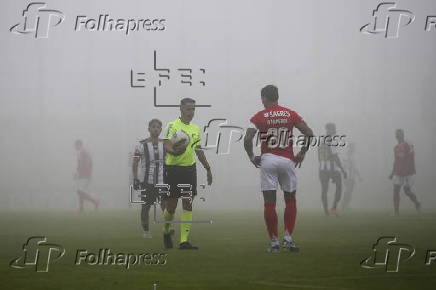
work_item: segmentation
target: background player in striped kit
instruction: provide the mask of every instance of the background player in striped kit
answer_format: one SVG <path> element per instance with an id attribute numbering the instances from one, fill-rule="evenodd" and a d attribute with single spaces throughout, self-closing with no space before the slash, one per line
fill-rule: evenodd
<path id="1" fill-rule="evenodd" d="M 346 179 L 347 175 L 338 156 L 337 147 L 338 145 L 333 143 L 334 138 L 336 135 L 336 125 L 333 123 L 328 123 L 325 125 L 326 135 L 323 141 L 318 148 L 319 170 L 319 176 L 321 184 L 321 196 L 323 208 L 326 216 L 330 214 L 337 215 L 337 206 L 341 198 L 342 186 L 341 171 Z M 332 207 L 329 212 L 328 207 L 328 200 L 327 196 L 330 179 L 335 184 L 336 188 L 334 200 Z"/>
<path id="2" fill-rule="evenodd" d="M 151 238 L 152 236 L 149 229 L 149 214 L 150 208 L 156 200 L 158 195 L 158 191 L 155 187 L 156 184 L 163 184 L 165 152 L 163 141 L 159 136 L 162 130 L 162 122 L 157 119 L 152 119 L 149 123 L 148 130 L 150 134 L 150 137 L 140 141 L 136 147 L 134 152 L 132 168 L 133 176 L 133 182 L 135 190 L 146 190 L 142 192 L 142 199 L 143 203 L 141 209 L 141 224 L 144 232 L 143 236 L 146 238 Z M 141 175 L 138 175 L 138 168 L 139 160 L 141 163 Z M 161 208 L 164 209 L 163 203 L 161 201 Z"/>

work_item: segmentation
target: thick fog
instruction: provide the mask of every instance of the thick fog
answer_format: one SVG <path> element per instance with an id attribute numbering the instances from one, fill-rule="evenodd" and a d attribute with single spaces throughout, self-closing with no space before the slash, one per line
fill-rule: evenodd
<path id="1" fill-rule="evenodd" d="M 101 208 L 128 208 L 129 155 L 139 140 L 148 136 L 147 128 L 149 119 L 158 118 L 165 124 L 179 116 L 178 107 L 154 107 L 154 86 L 159 104 L 178 104 L 183 97 L 192 97 L 199 103 L 212 106 L 197 108 L 193 122 L 203 128 L 213 118 L 227 119 L 227 124 L 246 128 L 252 115 L 263 109 L 260 97 L 260 89 L 267 84 L 277 85 L 280 97 L 279 103 L 298 112 L 318 136 L 325 133 L 324 125 L 328 122 L 336 122 L 338 134 L 346 134 L 346 141 L 356 143 L 356 159 L 363 181 L 357 183 L 352 202 L 352 208 L 392 210 L 392 181 L 387 178 L 392 170 L 395 129 L 403 128 L 406 136 L 415 146 L 416 170 L 415 192 L 423 203 L 424 211 L 436 208 L 434 185 L 436 166 L 434 150 L 436 143 L 436 74 L 436 26 L 430 31 L 425 30 L 427 16 L 436 15 L 436 1 L 397 1 L 397 8 L 412 11 L 416 19 L 409 25 L 400 22 L 399 38 L 387 39 L 381 34 L 365 34 L 359 31 L 362 26 L 373 21 L 372 13 L 380 1 L 337 0 L 299 1 L 139 1 L 47 1 L 47 8 L 61 11 L 66 17 L 60 25 L 50 27 L 48 38 L 37 38 L 33 35 L 12 33 L 9 28 L 23 21 L 22 13 L 30 1 L 1 1 L 0 35 L 2 40 L 0 50 L 1 65 L 0 92 L 0 210 L 29 209 L 76 210 L 77 202 L 73 177 L 77 164 L 74 141 L 80 138 L 91 153 L 94 165 L 92 191 L 101 201 Z M 221 209 L 257 208 L 262 206 L 259 172 L 249 161 L 243 147 L 243 142 L 233 135 L 229 154 L 217 154 L 214 149 L 205 150 L 214 176 L 214 183 L 204 191 L 206 202 L 196 201 L 206 208 Z M 165 29 L 161 31 L 104 31 L 74 30 L 77 15 L 97 19 L 101 13 L 116 19 L 165 18 Z M 317 149 L 312 147 L 298 172 L 297 200 L 300 208 L 321 209 Z M 170 69 L 170 79 L 160 78 L 153 68 L 154 50 L 157 55 L 157 67 Z M 192 85 L 181 83 L 182 68 L 192 68 Z M 198 165 L 198 183 L 206 183 L 205 171 Z M 211 130 L 208 138 L 215 139 L 217 131 Z M 328 197 L 332 200 L 334 188 L 332 183 Z M 137 73 L 145 73 L 142 84 Z M 131 87 L 132 82 L 146 87 Z M 345 156 L 346 146 L 339 154 Z"/>

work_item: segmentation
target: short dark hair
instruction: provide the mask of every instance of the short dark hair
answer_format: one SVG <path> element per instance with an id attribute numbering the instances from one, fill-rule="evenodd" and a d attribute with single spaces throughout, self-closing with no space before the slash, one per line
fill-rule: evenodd
<path id="1" fill-rule="evenodd" d="M 278 88 L 276 86 L 272 85 L 268 85 L 264 87 L 263 87 L 261 91 L 261 96 L 265 98 L 270 101 L 274 102 L 278 100 L 279 98 L 278 92 Z"/>
<path id="2" fill-rule="evenodd" d="M 332 122 L 330 122 L 326 124 L 325 127 L 326 130 L 331 129 L 336 129 L 336 124 Z"/>
<path id="3" fill-rule="evenodd" d="M 162 128 L 162 123 L 159 119 L 153 118 L 155 119 L 151 119 L 148 124 L 149 127 L 151 127 L 153 123 L 158 123 Z"/>
<path id="4" fill-rule="evenodd" d="M 180 103 L 181 106 L 186 104 L 187 103 L 194 103 L 195 105 L 195 100 L 191 98 L 187 97 L 185 98 L 183 98 Z"/>
<path id="5" fill-rule="evenodd" d="M 77 139 L 75 142 L 75 145 L 78 146 L 82 146 L 83 145 L 83 141 L 81 139 Z"/>

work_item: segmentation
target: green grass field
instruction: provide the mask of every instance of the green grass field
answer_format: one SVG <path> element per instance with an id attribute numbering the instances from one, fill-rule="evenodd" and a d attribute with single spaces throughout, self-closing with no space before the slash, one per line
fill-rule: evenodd
<path id="1" fill-rule="evenodd" d="M 436 289 L 436 261 L 430 266 L 425 266 L 425 256 L 428 249 L 436 250 L 436 215 L 424 214 L 419 216 L 411 212 L 396 218 L 384 213 L 361 212 L 345 214 L 339 218 L 332 217 L 326 218 L 318 213 L 300 210 L 295 235 L 296 240 L 301 249 L 300 253 L 266 253 L 267 238 L 261 211 L 213 212 L 214 224 L 194 224 L 191 235 L 193 244 L 200 246 L 200 251 L 181 251 L 174 249 L 167 252 L 167 264 L 158 266 L 133 266 L 128 270 L 120 266 L 104 266 L 74 265 L 77 248 L 96 252 L 101 248 L 110 248 L 112 252 L 129 253 L 162 252 L 161 225 L 153 225 L 154 239 L 142 239 L 138 218 L 138 212 L 134 210 L 116 211 L 101 211 L 79 215 L 74 213 L 4 212 L 0 214 L 1 241 L 0 256 L 0 289 L 153 289 L 153 283 L 157 284 L 156 289 L 313 289 Z M 360 268 L 360 261 L 371 254 L 371 247 L 379 236 L 396 235 L 400 242 L 411 244 L 416 248 L 416 254 L 411 260 L 401 263 L 399 273 L 386 273 L 383 268 L 367 269 Z M 50 264 L 49 273 L 37 273 L 33 268 L 13 269 L 9 267 L 9 261 L 22 255 L 22 246 L 29 236 L 46 235 L 49 242 L 62 245 L 67 251 L 63 258 Z M 204 213 L 197 213 L 195 217 L 206 217 Z M 176 236 L 178 239 L 178 226 L 176 226 Z"/>

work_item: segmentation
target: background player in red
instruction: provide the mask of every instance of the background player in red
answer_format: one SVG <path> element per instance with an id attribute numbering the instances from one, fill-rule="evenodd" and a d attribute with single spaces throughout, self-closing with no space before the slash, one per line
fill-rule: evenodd
<path id="1" fill-rule="evenodd" d="M 91 182 L 92 174 L 92 160 L 91 156 L 88 151 L 84 148 L 82 140 L 75 140 L 75 148 L 78 152 L 77 157 L 77 169 L 74 178 L 76 182 L 77 189 L 77 193 L 79 198 L 79 212 L 82 212 L 84 208 L 84 202 L 87 201 L 91 202 L 94 206 L 95 209 L 98 209 L 99 203 L 96 199 L 92 197 L 88 191 Z"/>
<path id="2" fill-rule="evenodd" d="M 416 196 L 411 189 L 414 183 L 414 176 L 416 172 L 415 167 L 414 153 L 414 149 L 413 145 L 409 142 L 405 141 L 404 132 L 402 129 L 397 129 L 395 133 L 396 138 L 398 143 L 394 148 L 394 162 L 392 171 L 389 178 L 393 180 L 393 195 L 394 211 L 395 215 L 399 215 L 400 193 L 401 187 L 404 186 L 404 192 L 410 199 L 415 205 L 417 211 L 421 210 L 420 209 L 421 205 Z"/>
<path id="3" fill-rule="evenodd" d="M 279 250 L 280 246 L 277 227 L 278 221 L 276 209 L 276 192 L 279 183 L 284 193 L 285 206 L 284 219 L 285 231 L 284 235 L 283 246 L 292 251 L 299 251 L 293 240 L 292 235 L 295 224 L 297 208 L 296 207 L 296 192 L 297 180 L 295 172 L 296 165 L 300 165 L 310 145 L 309 137 L 313 137 L 313 132 L 296 112 L 284 107 L 278 105 L 278 88 L 272 85 L 269 85 L 261 89 L 261 99 L 265 109 L 255 114 L 250 120 L 251 124 L 246 133 L 244 141 L 244 147 L 251 161 L 256 167 L 260 167 L 261 175 L 261 189 L 263 193 L 264 201 L 264 216 L 269 236 L 271 240 L 271 246 L 270 250 L 274 252 Z M 294 127 L 298 128 L 305 136 L 306 144 L 295 157 L 293 152 L 292 131 Z M 253 149 L 253 139 L 257 131 L 261 142 L 261 156 L 254 156 Z"/>

